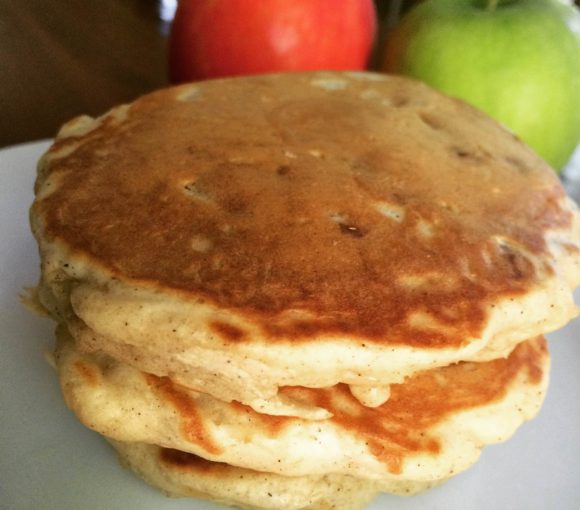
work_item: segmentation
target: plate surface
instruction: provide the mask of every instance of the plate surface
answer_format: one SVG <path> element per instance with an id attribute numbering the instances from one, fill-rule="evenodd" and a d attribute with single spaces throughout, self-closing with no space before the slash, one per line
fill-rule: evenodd
<path id="1" fill-rule="evenodd" d="M 52 350 L 53 322 L 33 315 L 20 304 L 19 296 L 24 288 L 35 285 L 39 271 L 37 247 L 29 231 L 28 216 L 37 159 L 48 146 L 48 141 L 0 150 L 0 510 L 131 510 L 217 510 L 226 508 L 199 500 L 167 499 L 119 466 L 112 450 L 99 436 L 80 425 L 63 403 L 55 376 L 44 358 L 44 353 Z M 580 319 L 560 331 L 549 336 L 552 359 L 552 378 L 547 400 L 538 418 L 526 424 L 506 443 L 486 448 L 475 466 L 444 485 L 425 494 L 409 498 L 382 495 L 367 509 L 428 510 L 542 510 L 546 509 L 573 510 L 580 508 Z"/>

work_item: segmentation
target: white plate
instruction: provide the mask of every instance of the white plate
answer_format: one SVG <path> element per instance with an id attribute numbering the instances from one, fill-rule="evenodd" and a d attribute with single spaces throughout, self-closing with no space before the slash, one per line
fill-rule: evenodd
<path id="1" fill-rule="evenodd" d="M 0 510 L 178 510 L 216 510 L 224 507 L 197 500 L 167 499 L 120 467 L 110 447 L 97 435 L 80 425 L 63 403 L 54 374 L 44 359 L 44 352 L 51 349 L 53 324 L 32 314 L 19 303 L 19 295 L 24 287 L 35 285 L 38 274 L 38 259 L 36 246 L 29 232 L 27 213 L 31 202 L 36 160 L 47 146 L 46 142 L 0 150 Z M 549 337 L 553 360 L 552 380 L 547 400 L 538 418 L 526 424 L 506 443 L 486 448 L 479 462 L 472 468 L 441 487 L 412 498 L 382 496 L 368 509 L 427 510 L 499 509 L 504 510 L 580 510 L 580 320 Z"/>

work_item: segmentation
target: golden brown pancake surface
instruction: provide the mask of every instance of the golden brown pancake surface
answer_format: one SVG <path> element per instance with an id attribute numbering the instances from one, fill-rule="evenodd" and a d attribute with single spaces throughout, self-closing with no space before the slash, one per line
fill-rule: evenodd
<path id="1" fill-rule="evenodd" d="M 548 381 L 549 359 L 544 339 L 540 337 L 520 343 L 508 358 L 479 363 L 468 362 L 418 373 L 399 385 L 393 385 L 390 400 L 376 408 L 366 407 L 353 397 L 344 385 L 321 389 L 303 388 L 281 388 L 281 392 L 308 405 L 316 405 L 330 412 L 331 417 L 319 420 L 263 414 L 237 402 L 226 403 L 176 384 L 166 377 L 161 378 L 140 372 L 105 355 L 80 354 L 69 335 L 61 328 L 56 359 L 60 380 L 67 403 L 85 425 L 112 439 L 150 443 L 195 454 L 212 461 L 291 476 L 331 473 L 338 473 L 381 481 L 431 481 L 442 480 L 469 467 L 478 457 L 482 446 L 507 439 L 524 421 L 533 417 L 541 407 Z"/>
<path id="2" fill-rule="evenodd" d="M 520 297 L 554 276 L 553 256 L 545 235 L 570 230 L 574 219 L 561 186 L 551 169 L 503 128 L 465 104 L 444 97 L 413 81 L 377 75 L 314 73 L 212 81 L 170 89 L 143 97 L 117 115 L 107 116 L 81 136 L 61 136 L 48 155 L 36 186 L 40 193 L 33 210 L 46 239 L 120 281 L 178 295 L 181 299 L 211 304 L 240 315 L 270 342 L 313 342 L 326 334 L 363 342 L 431 348 L 457 347 L 482 333 L 494 301 Z M 215 319 L 207 328 L 225 342 L 244 343 L 253 337 L 243 325 Z M 569 256 L 577 256 L 578 248 L 565 238 L 559 248 Z"/>
<path id="3" fill-rule="evenodd" d="M 281 393 L 295 400 L 326 409 L 333 416 L 320 422 L 321 426 L 328 423 L 355 436 L 368 447 L 372 455 L 387 465 L 390 472 L 399 474 L 406 459 L 420 454 L 437 456 L 441 449 L 441 441 L 430 431 L 449 417 L 467 410 L 500 402 L 515 384 L 518 377 L 542 391 L 547 379 L 547 365 L 548 353 L 545 338 L 539 338 L 520 343 L 508 358 L 482 363 L 462 363 L 417 374 L 402 384 L 392 385 L 390 400 L 377 408 L 364 407 L 354 398 L 346 385 L 324 388 L 285 387 L 280 389 Z M 159 398 L 175 409 L 181 418 L 181 428 L 183 436 L 209 454 L 222 454 L 222 450 L 207 428 L 203 411 L 189 395 L 187 390 L 174 384 L 168 379 L 146 375 L 147 382 Z M 298 418 L 261 414 L 236 402 L 230 404 L 241 422 L 248 420 L 253 423 L 257 433 L 275 438 L 283 433 L 286 428 L 301 422 Z"/>

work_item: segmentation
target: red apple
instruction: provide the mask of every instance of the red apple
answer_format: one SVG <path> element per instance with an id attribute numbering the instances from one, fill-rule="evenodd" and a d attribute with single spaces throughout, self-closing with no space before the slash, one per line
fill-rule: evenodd
<path id="1" fill-rule="evenodd" d="M 173 83 L 216 77 L 283 71 L 355 69 L 364 69 L 369 59 L 376 28 L 376 16 L 373 0 L 180 0 L 169 39 L 169 58 L 170 78 Z"/>

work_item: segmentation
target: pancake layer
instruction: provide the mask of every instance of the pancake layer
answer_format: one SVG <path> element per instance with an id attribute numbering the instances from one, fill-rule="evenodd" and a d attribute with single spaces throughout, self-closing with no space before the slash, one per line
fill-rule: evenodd
<path id="1" fill-rule="evenodd" d="M 31 217 L 43 263 L 39 293 L 43 304 L 59 321 L 65 321 L 83 351 L 105 353 L 125 363 L 225 401 L 239 401 L 260 412 L 324 419 L 325 413 L 317 408 L 305 408 L 278 395 L 280 386 L 326 387 L 346 383 L 365 405 L 378 406 L 388 398 L 390 386 L 417 372 L 466 360 L 483 361 L 507 356 L 520 341 L 557 329 L 577 314 L 571 291 L 580 281 L 578 212 L 552 170 L 512 134 L 475 109 L 407 79 L 364 73 L 297 73 L 211 81 L 158 91 L 96 119 L 83 117 L 66 124 L 40 165 Z"/>
<path id="2" fill-rule="evenodd" d="M 141 476 L 145 481 L 161 489 L 170 495 L 202 498 L 252 510 L 274 510 L 278 509 L 293 510 L 357 510 L 362 508 L 374 498 L 378 491 L 374 483 L 340 475 L 293 477 L 287 477 L 240 468 L 221 463 L 212 462 L 188 453 L 163 448 L 143 443 L 130 443 L 111 441 L 123 463 Z M 414 492 L 429 487 L 410 484 L 395 484 L 394 489 L 404 493 Z"/>
<path id="3" fill-rule="evenodd" d="M 104 355 L 81 354 L 70 337 L 61 327 L 55 360 L 66 402 L 85 425 L 108 437 L 119 441 L 142 442 L 192 453 L 206 459 L 245 468 L 288 476 L 339 474 L 375 480 L 386 487 L 393 481 L 438 481 L 464 470 L 478 459 L 482 446 L 506 440 L 525 421 L 537 413 L 543 400 L 548 380 L 549 359 L 544 339 L 540 337 L 521 343 L 508 358 L 480 363 L 466 362 L 417 374 L 400 385 L 393 385 L 390 400 L 376 408 L 366 407 L 356 400 L 344 385 L 321 389 L 286 387 L 280 391 L 295 400 L 327 410 L 331 418 L 316 420 L 261 414 L 240 403 L 227 403 L 176 384 L 168 378 L 144 373 Z"/>

